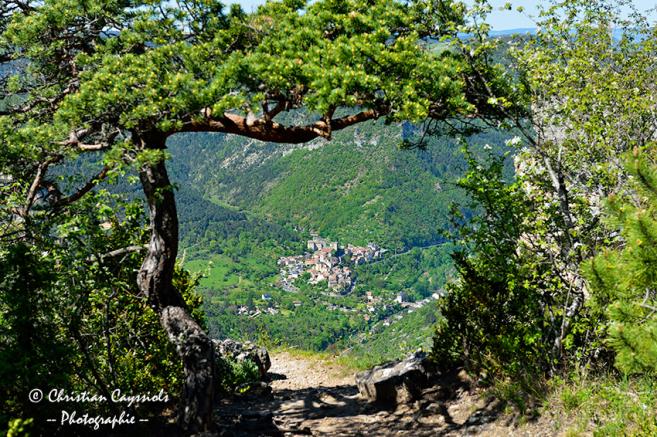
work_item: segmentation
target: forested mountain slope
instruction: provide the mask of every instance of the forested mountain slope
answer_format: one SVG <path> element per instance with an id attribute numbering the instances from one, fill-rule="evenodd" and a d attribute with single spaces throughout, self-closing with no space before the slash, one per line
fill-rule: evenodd
<path id="1" fill-rule="evenodd" d="M 460 143 L 456 138 L 432 138 L 425 149 L 400 149 L 403 140 L 417 141 L 418 131 L 413 125 L 386 125 L 382 122 L 372 122 L 338 133 L 332 141 L 318 140 L 302 146 L 265 143 L 229 135 L 190 134 L 173 137 L 167 145 L 172 158 L 167 162 L 176 190 L 182 253 L 187 268 L 204 274 L 201 285 L 210 332 L 216 337 L 247 338 L 317 350 L 353 350 L 364 365 L 395 358 L 430 343 L 431 321 L 436 319 L 435 303 L 429 303 L 414 314 L 396 302 L 402 293 L 411 304 L 441 293 L 452 269 L 449 254 L 453 249 L 445 241 L 450 205 L 463 201 L 463 193 L 454 185 L 466 167 Z M 326 285 L 310 285 L 303 279 L 296 280 L 297 293 L 282 290 L 277 260 L 282 256 L 303 254 L 312 231 L 346 246 L 375 243 L 388 251 L 381 261 L 354 267 L 354 288 L 345 296 L 327 296 Z M 468 138 L 473 150 L 481 152 L 487 143 L 498 149 L 511 134 L 494 131 Z M 98 171 L 101 164 L 92 156 L 72 163 L 64 173 L 68 175 L 80 175 L 80 181 Z M 122 181 L 109 189 L 130 194 L 130 198 L 141 198 L 141 191 Z M 249 314 L 237 314 L 246 306 Z"/>
<path id="2" fill-rule="evenodd" d="M 403 135 L 410 138 L 413 130 L 410 126 L 386 125 L 382 122 L 372 122 L 336 134 L 332 141 L 316 140 L 305 146 L 280 145 L 215 134 L 191 134 L 174 138 L 168 143 L 173 157 L 171 164 L 174 176 L 183 191 L 190 185 L 204 195 L 205 199 L 235 206 L 281 223 L 291 224 L 301 229 L 316 231 L 325 236 L 354 244 L 364 244 L 371 241 L 394 251 L 431 244 L 441 240 L 449 206 L 459 195 L 452 184 L 464 167 L 460 148 L 453 139 L 436 139 L 424 150 L 399 150 Z M 489 133 L 487 137 L 474 138 L 476 143 L 502 144 L 504 136 Z"/>

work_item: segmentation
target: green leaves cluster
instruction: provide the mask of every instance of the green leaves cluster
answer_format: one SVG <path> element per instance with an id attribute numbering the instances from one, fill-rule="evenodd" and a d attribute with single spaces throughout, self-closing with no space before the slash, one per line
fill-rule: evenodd
<path id="1" fill-rule="evenodd" d="M 452 211 L 456 233 L 453 237 L 460 246 L 452 255 L 459 279 L 448 285 L 448 293 L 439 303 L 440 317 L 434 339 L 433 355 L 436 361 L 446 369 L 463 362 L 469 370 L 476 373 L 483 372 L 490 376 L 534 374 L 550 367 L 552 354 L 549 347 L 553 340 L 554 334 L 545 318 L 554 297 L 549 295 L 550 285 L 550 270 L 534 256 L 523 251 L 518 242 L 532 230 L 533 224 L 528 220 L 533 211 L 520 182 L 505 180 L 504 173 L 505 156 L 488 155 L 489 163 L 481 163 L 466 149 L 469 167 L 468 172 L 459 182 L 471 201 L 469 210 L 478 213 L 467 221 L 459 209 Z"/>
<path id="2" fill-rule="evenodd" d="M 141 252 L 129 251 L 115 256 L 107 254 L 117 249 L 142 246 L 145 242 L 144 215 L 139 203 L 126 202 L 120 197 L 101 190 L 87 196 L 73 208 L 51 220 L 32 220 L 33 233 L 39 240 L 38 246 L 19 241 L 0 246 L 0 384 L 3 388 L 1 428 L 5 428 L 8 420 L 14 418 L 35 418 L 33 426 L 42 432 L 47 423 L 45 419 L 60 414 L 61 404 L 36 405 L 28 401 L 28 392 L 36 387 L 46 392 L 54 388 L 77 392 L 85 391 L 108 396 L 113 389 L 120 389 L 125 393 L 147 393 L 157 386 L 176 398 L 182 382 L 182 368 L 171 345 L 161 329 L 158 316 L 149 305 L 146 297 L 138 294 L 135 276 L 141 262 Z M 197 279 L 179 268 L 173 281 L 181 291 L 194 315 L 202 322 L 201 300 L 194 290 Z M 88 413 L 111 412 L 115 407 L 105 404 L 88 405 Z M 143 409 L 140 414 L 149 415 L 162 413 L 156 409 Z M 51 411 L 49 405 L 58 408 Z"/>
<path id="3" fill-rule="evenodd" d="M 512 53 L 517 59 L 532 107 L 531 120 L 539 136 L 544 135 L 543 153 L 556 156 L 562 150 L 559 164 L 571 175 L 567 181 L 575 197 L 580 193 L 606 195 L 616 190 L 625 179 L 621 154 L 636 146 L 641 147 L 651 140 L 653 120 L 655 71 L 652 67 L 657 49 L 655 42 L 655 29 L 646 18 L 635 12 L 626 17 L 619 9 L 633 10 L 631 2 L 587 1 L 574 0 L 556 3 L 541 13 L 541 25 L 535 38 L 511 48 Z"/>
<path id="4" fill-rule="evenodd" d="M 16 15 L 3 35 L 6 46 L 22 48 L 16 55 L 29 60 L 29 65 L 20 72 L 21 77 L 51 75 L 60 79 L 61 83 L 33 91 L 27 100 L 44 98 L 71 88 L 55 115 L 55 122 L 77 128 L 90 124 L 108 123 L 126 129 L 154 127 L 166 132 L 179 129 L 181 121 L 200 116 L 200 109 L 209 108 L 217 115 L 230 111 L 259 113 L 265 101 L 285 101 L 293 107 L 305 106 L 312 113 L 329 114 L 340 108 L 385 108 L 393 120 L 421 120 L 434 113 L 454 115 L 472 113 L 475 109 L 466 95 L 465 62 L 456 51 L 431 52 L 421 44 L 421 38 L 454 38 L 464 10 L 458 3 L 417 1 L 407 3 L 390 0 L 366 1 L 361 0 L 305 2 L 268 2 L 251 15 L 234 8 L 226 15 L 219 2 L 179 1 L 177 6 L 156 2 L 86 2 L 69 0 L 46 2 L 32 14 Z M 72 85 L 66 75 L 78 82 Z"/>

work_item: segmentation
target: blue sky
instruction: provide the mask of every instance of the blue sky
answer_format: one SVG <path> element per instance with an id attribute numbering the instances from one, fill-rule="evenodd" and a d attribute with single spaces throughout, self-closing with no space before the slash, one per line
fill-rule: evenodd
<path id="1" fill-rule="evenodd" d="M 535 27 L 534 23 L 529 16 L 536 14 L 538 3 L 545 3 L 540 0 L 516 0 L 511 1 L 514 7 L 521 6 L 525 7 L 525 12 L 521 14 L 514 11 L 501 11 L 497 10 L 492 13 L 489 20 L 494 30 L 500 30 L 520 28 Z M 240 3 L 246 11 L 250 11 L 260 4 L 264 4 L 264 0 L 225 0 L 226 3 Z M 640 10 L 645 10 L 655 7 L 655 0 L 633 0 L 634 5 Z M 491 3 L 495 9 L 498 9 L 509 0 L 491 0 Z"/>

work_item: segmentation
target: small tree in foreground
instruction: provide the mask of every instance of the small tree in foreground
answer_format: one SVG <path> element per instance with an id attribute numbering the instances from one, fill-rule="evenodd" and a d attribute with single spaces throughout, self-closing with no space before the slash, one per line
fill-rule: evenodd
<path id="1" fill-rule="evenodd" d="M 452 255 L 458 276 L 456 281 L 448 284 L 448 294 L 438 302 L 442 318 L 438 321 L 433 348 L 434 360 L 442 367 L 448 369 L 462 365 L 475 374 L 486 374 L 490 377 L 530 378 L 548 369 L 554 358 L 548 348 L 556 335 L 546 315 L 556 307 L 555 296 L 558 284 L 551 276 L 552 272 L 542 260 L 519 242 L 538 228 L 533 220 L 534 208 L 523 189 L 522 181 L 507 180 L 504 174 L 504 164 L 507 156 L 488 155 L 489 162 L 481 163 L 467 150 L 468 171 L 458 183 L 470 200 L 468 211 L 475 211 L 475 216 L 466 220 L 463 212 L 454 207 L 451 218 L 457 233 L 453 237 L 458 248 Z"/>

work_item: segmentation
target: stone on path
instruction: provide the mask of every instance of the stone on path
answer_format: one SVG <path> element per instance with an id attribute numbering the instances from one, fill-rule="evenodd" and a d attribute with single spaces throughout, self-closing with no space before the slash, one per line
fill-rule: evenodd
<path id="1" fill-rule="evenodd" d="M 396 405 L 411 402 L 420 398 L 422 389 L 427 385 L 430 371 L 430 365 L 426 354 L 422 352 L 417 352 L 404 360 L 385 364 L 363 372 L 356 373 L 356 382 L 359 391 L 369 402 L 373 402 Z"/>

